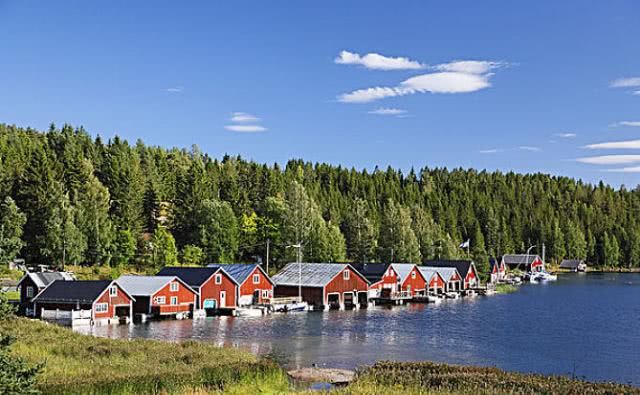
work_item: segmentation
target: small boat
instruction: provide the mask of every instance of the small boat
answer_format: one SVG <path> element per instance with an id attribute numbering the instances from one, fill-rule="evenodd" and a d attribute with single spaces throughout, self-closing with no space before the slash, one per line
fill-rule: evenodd
<path id="1" fill-rule="evenodd" d="M 444 294 L 447 299 L 458 299 L 460 296 L 460 294 L 456 292 L 448 292 Z"/>
<path id="2" fill-rule="evenodd" d="M 442 302 L 443 298 L 439 296 L 433 295 L 427 295 L 426 298 L 427 302 L 430 303 L 438 304 Z"/>
<path id="3" fill-rule="evenodd" d="M 542 272 L 531 273 L 529 277 L 529 281 L 532 283 L 543 282 L 552 281 L 556 281 L 557 279 L 557 275 L 549 273 L 545 271 L 540 271 Z"/>
<path id="4" fill-rule="evenodd" d="M 307 302 L 291 302 L 293 303 L 289 303 L 278 305 L 274 305 L 274 310 L 277 312 L 281 312 L 285 313 L 292 312 L 307 311 L 309 307 Z"/>
<path id="5" fill-rule="evenodd" d="M 245 308 L 240 308 L 236 309 L 236 316 L 247 317 L 259 317 L 268 314 L 268 312 L 266 308 L 262 307 L 243 307 Z"/>

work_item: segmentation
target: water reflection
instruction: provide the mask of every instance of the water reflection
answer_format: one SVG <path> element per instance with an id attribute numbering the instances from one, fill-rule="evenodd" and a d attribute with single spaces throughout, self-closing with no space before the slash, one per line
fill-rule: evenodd
<path id="1" fill-rule="evenodd" d="M 364 310 L 303 313 L 262 317 L 219 317 L 196 320 L 152 322 L 133 326 L 111 326 L 91 328 L 89 332 L 96 335 L 117 338 L 143 337 L 173 341 L 196 339 L 222 346 L 240 347 L 256 354 L 281 353 L 288 355 L 291 368 L 313 365 L 351 368 L 383 359 L 402 360 L 430 360 L 461 364 L 494 365 L 507 369 L 528 372 L 583 375 L 592 380 L 612 380 L 640 384 L 640 311 L 636 306 L 640 296 L 640 274 L 608 274 L 603 275 L 563 275 L 557 283 L 545 285 L 524 285 L 517 293 L 486 298 L 478 297 L 447 301 L 439 305 L 411 304 L 406 306 L 378 307 Z"/>

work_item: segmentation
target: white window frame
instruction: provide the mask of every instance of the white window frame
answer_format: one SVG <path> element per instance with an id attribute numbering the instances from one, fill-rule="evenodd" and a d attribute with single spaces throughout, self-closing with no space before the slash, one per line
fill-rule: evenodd
<path id="1" fill-rule="evenodd" d="M 178 292 L 179 290 L 179 283 L 176 281 L 174 281 L 170 283 L 170 291 L 173 292 Z"/>
<path id="2" fill-rule="evenodd" d="M 267 290 L 262 290 L 262 298 L 264 299 L 269 298 L 269 291 Z"/>
<path id="3" fill-rule="evenodd" d="M 215 284 L 218 285 L 222 284 L 222 274 L 216 274 L 215 277 Z"/>
<path id="4" fill-rule="evenodd" d="M 34 287 L 32 286 L 27 286 L 26 289 L 26 297 L 29 298 L 33 297 L 34 295 Z"/>
<path id="5" fill-rule="evenodd" d="M 350 278 L 350 272 L 347 268 L 344 272 L 343 270 L 343 280 L 349 280 Z"/>
<path id="6" fill-rule="evenodd" d="M 258 274 L 254 274 L 252 280 L 253 278 L 253 284 L 259 284 L 260 282 L 260 275 Z"/>
<path id="7" fill-rule="evenodd" d="M 161 305 L 162 304 L 166 304 L 166 297 L 164 296 L 157 296 L 155 299 L 155 304 Z"/>
<path id="8" fill-rule="evenodd" d="M 176 296 L 171 296 L 170 300 L 170 304 L 173 306 L 178 305 L 178 297 Z"/>
<path id="9" fill-rule="evenodd" d="M 118 293 L 117 286 L 111 286 L 109 289 L 109 295 L 110 297 L 114 297 L 118 295 Z"/>
<path id="10" fill-rule="evenodd" d="M 411 278 L 414 279 L 416 278 L 416 273 L 414 270 L 411 274 Z"/>
<path id="11" fill-rule="evenodd" d="M 108 312 L 109 310 L 109 304 L 107 303 L 97 303 L 95 307 L 95 312 L 97 313 L 101 313 Z"/>

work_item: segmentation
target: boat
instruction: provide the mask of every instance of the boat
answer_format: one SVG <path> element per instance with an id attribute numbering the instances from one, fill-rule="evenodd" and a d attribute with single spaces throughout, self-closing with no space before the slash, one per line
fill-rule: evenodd
<path id="1" fill-rule="evenodd" d="M 552 274 L 545 271 L 541 271 L 541 272 L 530 273 L 529 276 L 529 281 L 532 283 L 546 282 L 551 281 L 555 281 L 557 280 L 557 276 L 556 274 Z"/>
<path id="2" fill-rule="evenodd" d="M 236 316 L 247 317 L 259 317 L 268 314 L 268 310 L 264 307 L 255 306 L 251 307 L 247 307 L 237 308 L 236 311 Z"/>
<path id="3" fill-rule="evenodd" d="M 301 301 L 303 302 L 294 302 L 282 304 L 274 305 L 274 311 L 284 313 L 293 312 L 306 311 L 310 308 L 309 307 L 307 302 Z"/>
<path id="4" fill-rule="evenodd" d="M 438 304 L 442 302 L 443 298 L 439 296 L 433 295 L 426 295 L 426 299 L 428 303 L 431 303 Z"/>
<path id="5" fill-rule="evenodd" d="M 447 292 L 444 294 L 447 299 L 458 299 L 460 296 L 461 295 L 457 292 Z"/>

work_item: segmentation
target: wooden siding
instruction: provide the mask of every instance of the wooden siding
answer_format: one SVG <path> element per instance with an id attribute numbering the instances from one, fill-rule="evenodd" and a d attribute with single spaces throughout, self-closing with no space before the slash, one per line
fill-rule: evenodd
<path id="1" fill-rule="evenodd" d="M 178 312 L 185 312 L 190 310 L 195 304 L 196 293 L 190 289 L 184 286 L 184 284 L 176 280 L 170 282 L 153 294 L 151 300 L 150 300 L 152 311 L 157 311 L 161 314 L 172 314 Z M 171 291 L 171 282 L 178 282 L 178 291 Z M 158 297 L 162 297 L 165 297 L 165 304 L 157 304 L 155 300 Z M 171 298 L 176 296 L 178 297 L 178 305 L 171 305 Z"/>
<path id="2" fill-rule="evenodd" d="M 362 277 L 349 267 L 347 267 L 333 278 L 325 287 L 325 298 L 327 298 L 324 304 L 328 304 L 328 294 L 333 293 L 340 293 L 340 302 L 343 303 L 343 293 L 356 291 L 361 292 L 366 292 L 368 289 L 368 284 Z M 346 271 L 350 272 L 349 279 L 345 280 L 342 274 Z"/>
<path id="3" fill-rule="evenodd" d="M 249 277 L 245 281 L 240 287 L 240 296 L 252 296 L 256 290 L 259 290 L 258 304 L 264 304 L 269 303 L 270 297 L 263 298 L 262 293 L 263 290 L 267 290 L 272 297 L 273 293 L 273 286 L 272 284 L 264 273 L 260 268 L 256 267 Z M 253 275 L 259 275 L 259 281 L 256 285 L 253 281 Z"/>
<path id="4" fill-rule="evenodd" d="M 437 273 L 430 279 L 429 284 L 429 288 L 432 289 L 444 289 L 445 285 L 445 282 L 443 278 Z"/>
<path id="5" fill-rule="evenodd" d="M 324 305 L 323 296 L 323 288 L 319 287 L 302 287 L 302 299 L 311 305 L 318 306 Z M 277 285 L 274 290 L 275 297 L 298 297 L 298 286 L 285 286 Z"/>
<path id="6" fill-rule="evenodd" d="M 426 281 L 424 277 L 417 267 L 415 265 L 402 284 L 402 291 L 408 291 L 409 295 L 412 296 L 416 294 L 416 291 L 423 291 L 426 285 Z"/>
<path id="7" fill-rule="evenodd" d="M 125 293 L 119 285 L 115 284 L 111 285 L 117 287 L 117 296 L 110 296 L 109 286 L 107 289 L 95 302 L 93 306 L 94 319 L 109 318 L 115 317 L 115 307 L 123 305 L 129 306 L 131 301 L 131 300 Z M 108 303 L 108 310 L 105 312 L 101 312 L 99 313 L 95 311 L 95 306 L 99 303 Z"/>
<path id="8" fill-rule="evenodd" d="M 206 282 L 201 285 L 199 299 L 198 308 L 202 308 L 205 300 L 210 300 L 212 299 L 216 301 L 216 307 L 220 307 L 220 292 L 223 291 L 226 293 L 225 300 L 225 308 L 233 308 L 237 307 L 237 302 L 236 298 L 237 292 L 237 286 L 233 280 L 225 273 L 221 271 L 219 271 L 209 278 Z M 222 284 L 215 284 L 215 278 L 217 274 L 222 274 Z"/>
<path id="9" fill-rule="evenodd" d="M 385 272 L 381 279 L 375 283 L 371 284 L 370 289 L 376 289 L 381 290 L 385 288 L 388 289 L 392 289 L 393 291 L 397 291 L 397 283 L 398 281 L 397 274 L 391 266 L 385 271 Z"/>

